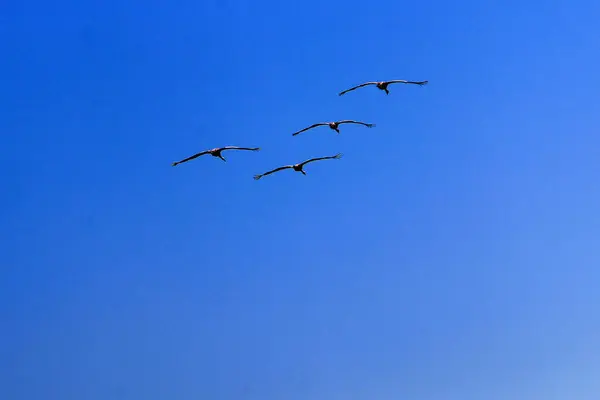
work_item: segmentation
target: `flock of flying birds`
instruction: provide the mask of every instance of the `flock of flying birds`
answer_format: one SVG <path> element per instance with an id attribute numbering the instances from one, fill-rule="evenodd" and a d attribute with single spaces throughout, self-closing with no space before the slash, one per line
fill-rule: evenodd
<path id="1" fill-rule="evenodd" d="M 217 157 L 224 161 L 226 161 L 222 154 L 223 151 L 234 150 L 259 151 L 260 147 L 248 147 L 226 146 L 203 151 L 181 160 L 172 163 L 172 167 L 186 162 L 207 154 Z M 254 179 L 257 180 L 267 175 L 286 169 L 292 169 L 305 175 L 304 166 L 309 163 L 316 161 L 341 158 L 342 154 L 337 154 L 332 156 L 318 157 L 309 159 L 300 163 L 282 166 L 266 172 L 254 176 Z M 389 80 L 391 81 L 367 82 L 363 83 L 340 92 L 339 97 L 348 92 L 371 85 L 375 85 L 378 89 L 383 91 L 387 94 L 389 94 L 388 86 L 395 83 L 414 84 L 421 86 L 426 85 L 428 81 Z M 339 126 L 343 124 L 355 124 L 362 125 L 368 128 L 375 127 L 375 124 L 352 120 L 342 120 L 340 121 L 326 122 L 316 123 L 292 134 L 294 136 L 311 129 L 321 126 L 326 126 L 340 134 Z"/>

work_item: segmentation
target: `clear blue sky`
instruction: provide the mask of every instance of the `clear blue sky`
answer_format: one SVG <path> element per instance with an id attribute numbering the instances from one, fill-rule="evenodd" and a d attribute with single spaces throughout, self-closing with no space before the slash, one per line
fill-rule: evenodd
<path id="1" fill-rule="evenodd" d="M 208 1 L 7 1 L 0 7 L 0 161 L 3 173 L 0 203 L 0 398 L 8 400 L 160 400 L 165 399 L 286 400 L 480 400 L 595 399 L 600 391 L 600 57 L 600 5 L 597 1 L 415 2 L 306 1 L 302 2 Z M 371 87 L 339 97 L 337 92 L 365 80 L 429 79 L 428 87 L 393 85 L 389 97 Z M 261 146 L 262 152 L 229 152 L 227 164 L 208 155 L 172 169 L 170 163 L 199 151 L 223 145 Z M 345 158 L 308 165 L 307 176 L 288 170 L 254 182 L 253 175 L 283 164 L 339 152 Z M 324 127 L 293 138 L 290 133 L 314 122 L 349 118 L 376 123 L 375 129 L 344 125 L 341 136 Z"/>

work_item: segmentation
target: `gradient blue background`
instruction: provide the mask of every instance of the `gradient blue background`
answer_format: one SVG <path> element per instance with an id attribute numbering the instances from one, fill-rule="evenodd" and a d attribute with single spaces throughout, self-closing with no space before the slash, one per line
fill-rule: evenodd
<path id="1" fill-rule="evenodd" d="M 126 1 L 7 1 L 0 7 L 0 143 L 2 179 L 0 261 L 0 398 L 9 400 L 202 399 L 240 400 L 504 399 L 597 399 L 600 394 L 600 37 L 598 1 L 440 1 L 384 2 Z M 371 87 L 338 98 L 337 92 L 365 80 L 429 79 L 428 87 L 393 85 L 389 97 Z M 261 146 L 262 152 L 229 152 L 227 164 L 209 156 L 172 168 L 170 163 L 201 150 L 222 145 Z M 308 165 L 306 176 L 288 170 L 254 182 L 252 175 L 278 166 L 340 151 L 345 158 Z M 324 127 L 293 138 L 290 133 L 314 122 L 349 118 L 377 123 L 374 130 L 345 125 L 340 136 Z"/>

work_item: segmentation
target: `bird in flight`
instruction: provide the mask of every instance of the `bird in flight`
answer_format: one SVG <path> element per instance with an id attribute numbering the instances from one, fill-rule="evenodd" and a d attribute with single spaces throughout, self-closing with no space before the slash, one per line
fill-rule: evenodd
<path id="1" fill-rule="evenodd" d="M 254 176 L 255 181 L 267 175 L 286 169 L 292 169 L 295 171 L 300 172 L 304 175 L 307 175 L 303 169 L 304 165 L 308 164 L 308 163 L 321 160 L 334 159 L 338 159 L 342 157 L 342 153 L 339 153 L 333 156 L 313 158 L 297 164 L 291 165 L 282 166 L 274 169 L 265 173 Z"/>
<path id="2" fill-rule="evenodd" d="M 385 91 L 386 94 L 389 94 L 388 86 L 395 83 L 414 84 L 421 86 L 425 85 L 429 82 L 427 80 L 423 81 L 417 81 L 395 80 L 389 80 L 391 81 L 368 82 L 361 84 L 343 91 L 339 93 L 339 97 L 346 93 L 352 91 L 356 89 L 370 85 L 375 85 L 379 89 Z"/>
<path id="3" fill-rule="evenodd" d="M 240 150 L 259 151 L 261 147 L 253 148 L 242 147 L 232 146 L 226 146 L 224 147 L 216 148 L 204 151 L 193 155 L 189 157 L 179 161 L 171 163 L 173 167 L 177 165 L 194 159 L 200 156 L 208 154 L 226 161 L 226 159 L 221 155 L 222 151 L 229 150 Z"/>
<path id="4" fill-rule="evenodd" d="M 375 127 L 377 125 L 359 121 L 349 120 L 340 120 L 342 121 L 327 122 L 317 123 L 303 129 L 292 134 L 294 136 L 299 134 L 310 129 L 320 126 L 329 126 L 330 129 L 335 130 L 338 134 L 340 133 L 339 129 L 339 125 L 344 124 L 356 124 L 363 125 L 369 128 Z"/>

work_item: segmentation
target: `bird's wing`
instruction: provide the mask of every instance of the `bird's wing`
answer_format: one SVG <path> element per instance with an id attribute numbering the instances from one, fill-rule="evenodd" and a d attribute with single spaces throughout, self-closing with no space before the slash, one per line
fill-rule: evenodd
<path id="1" fill-rule="evenodd" d="M 359 121 L 351 120 L 341 120 L 343 121 L 338 121 L 338 124 L 350 123 L 363 125 L 370 128 L 375 126 L 375 124 L 372 124 Z"/>
<path id="2" fill-rule="evenodd" d="M 333 156 L 320 157 L 307 160 L 301 163 L 302 166 L 311 162 L 317 161 L 319 160 L 334 159 L 338 159 L 342 157 L 342 155 L 343 154 L 339 153 Z"/>
<path id="3" fill-rule="evenodd" d="M 193 155 L 189 157 L 179 161 L 172 163 L 173 166 L 189 161 L 203 155 L 210 153 L 210 150 L 206 150 L 206 151 L 201 152 Z"/>
<path id="4" fill-rule="evenodd" d="M 260 147 L 252 148 L 245 147 L 231 146 L 226 146 L 224 147 L 223 147 L 219 150 L 244 150 L 255 151 L 259 151 L 260 149 Z"/>
<path id="5" fill-rule="evenodd" d="M 324 122 L 322 123 L 317 123 L 303 129 L 292 134 L 292 136 L 298 135 L 298 134 L 308 130 L 314 128 L 318 126 L 328 125 L 329 124 Z"/>
<path id="6" fill-rule="evenodd" d="M 345 90 L 339 93 L 339 97 L 340 96 L 346 93 L 354 90 L 365 86 L 377 84 L 377 82 L 367 82 L 362 84 L 361 84 Z"/>
<path id="7" fill-rule="evenodd" d="M 421 86 L 426 84 L 428 83 L 427 79 L 426 81 L 416 81 L 398 80 L 390 80 L 392 81 L 387 81 L 388 84 L 399 83 L 412 84 L 416 84 Z"/>
<path id="8" fill-rule="evenodd" d="M 285 166 L 279 167 L 267 172 L 260 174 L 254 176 L 254 179 L 257 180 L 264 176 L 280 171 L 285 169 L 292 168 L 292 166 L 291 165 L 287 165 Z"/>

